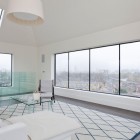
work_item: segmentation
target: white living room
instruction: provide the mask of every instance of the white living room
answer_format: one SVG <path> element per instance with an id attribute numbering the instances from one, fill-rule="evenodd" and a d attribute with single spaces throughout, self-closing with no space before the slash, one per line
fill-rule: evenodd
<path id="1" fill-rule="evenodd" d="M 0 140 L 140 140 L 140 61 L 140 8 L 140 1 L 138 0 L 85 0 L 0 0 Z"/>

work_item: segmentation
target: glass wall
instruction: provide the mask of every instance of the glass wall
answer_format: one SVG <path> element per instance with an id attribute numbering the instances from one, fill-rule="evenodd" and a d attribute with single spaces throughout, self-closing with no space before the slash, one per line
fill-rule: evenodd
<path id="1" fill-rule="evenodd" d="M 121 95 L 138 96 L 140 97 L 140 42 L 135 42 L 137 43 L 122 44 L 121 47 L 121 81 L 120 79 L 121 83 L 121 87 L 120 92 Z"/>
<path id="2" fill-rule="evenodd" d="M 91 49 L 74 51 L 66 53 L 58 54 L 56 54 L 56 76 L 55 78 L 56 86 L 69 88 L 73 89 L 84 90 L 94 91 L 97 92 L 113 94 L 131 96 L 136 97 L 140 97 L 140 62 L 139 64 L 140 57 L 139 52 L 140 54 L 140 42 L 132 42 L 134 43 L 116 44 L 118 45 L 99 47 Z"/>
<path id="3" fill-rule="evenodd" d="M 85 90 L 89 90 L 89 50 L 85 50 L 81 51 L 71 52 L 69 54 L 69 88 L 78 89 Z"/>
<path id="4" fill-rule="evenodd" d="M 90 78 L 91 76 L 90 89 L 92 91 L 103 92 L 107 93 L 118 94 L 119 92 L 119 47 L 117 44 L 116 46 L 102 47 L 104 48 L 91 49 L 91 69 Z"/>
<path id="5" fill-rule="evenodd" d="M 11 83 L 12 79 L 12 73 L 11 75 L 12 71 L 12 55 L 10 54 L 4 54 L 0 53 L 0 87 L 8 87 L 12 85 L 12 81 Z"/>
<path id="6" fill-rule="evenodd" d="M 64 87 L 68 87 L 68 53 L 64 53 L 62 54 L 57 54 L 56 57 L 56 86 Z"/>

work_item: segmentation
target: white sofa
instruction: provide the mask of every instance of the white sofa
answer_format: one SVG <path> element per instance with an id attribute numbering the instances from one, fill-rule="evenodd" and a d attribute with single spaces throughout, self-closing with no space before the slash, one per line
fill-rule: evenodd
<path id="1" fill-rule="evenodd" d="M 27 135 L 29 135 L 30 136 L 32 140 L 71 140 L 71 135 L 75 133 L 75 131 L 81 127 L 81 126 L 78 122 L 73 119 L 63 115 L 47 111 L 43 111 L 35 113 L 34 113 L 22 116 L 14 117 L 7 120 L 13 123 L 14 124 L 6 127 L 8 128 L 0 128 L 0 140 L 23 140 L 27 140 Z M 8 139 L 9 137 L 7 137 L 4 135 L 8 135 L 10 136 L 10 139 Z M 4 139 L 3 135 L 6 138 Z M 10 130 L 9 128 L 10 126 Z M 17 123 L 19 124 L 16 124 Z M 22 132 L 22 135 L 21 134 Z M 22 139 L 21 138 L 22 136 Z"/>
<path id="2" fill-rule="evenodd" d="M 26 125 L 23 123 L 16 123 L 14 124 L 5 126 L 1 128 L 0 129 L 0 140 L 28 140 L 27 131 Z"/>

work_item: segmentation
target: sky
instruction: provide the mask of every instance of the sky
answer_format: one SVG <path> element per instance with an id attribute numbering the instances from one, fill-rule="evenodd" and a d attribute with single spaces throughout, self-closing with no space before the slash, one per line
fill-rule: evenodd
<path id="1" fill-rule="evenodd" d="M 117 45 L 114 46 L 91 49 L 91 73 L 92 71 L 94 72 L 102 70 L 108 70 L 111 72 L 118 71 L 119 67 L 119 46 Z M 140 58 L 140 42 L 134 42 L 136 43 L 122 44 L 121 47 L 121 56 L 120 54 L 121 60 L 121 70 L 126 70 L 124 69 L 131 70 L 136 70 L 136 69 L 140 71 L 140 62 L 139 64 Z M 80 51 L 72 52 L 69 54 L 70 72 L 87 72 L 89 71 L 88 66 L 89 68 L 89 50 L 82 50 L 84 51 Z M 57 71 L 62 72 L 63 70 L 67 71 L 68 69 L 68 54 L 66 53 L 62 54 L 60 54 L 56 55 L 56 65 Z"/>
<path id="2" fill-rule="evenodd" d="M 4 69 L 9 70 L 11 69 L 11 54 L 0 54 L 0 70 Z"/>

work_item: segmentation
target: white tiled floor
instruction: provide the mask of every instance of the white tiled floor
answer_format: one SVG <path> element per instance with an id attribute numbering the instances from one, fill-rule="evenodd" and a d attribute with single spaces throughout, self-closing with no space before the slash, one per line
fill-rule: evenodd
<path id="1" fill-rule="evenodd" d="M 79 122 L 82 126 L 82 128 L 77 131 L 72 137 L 72 140 L 127 140 L 131 139 L 134 135 L 140 131 L 140 122 L 135 121 L 104 113 L 89 109 L 84 108 L 79 106 L 68 104 L 64 102 L 56 101 L 57 102 L 53 104 L 51 108 L 51 111 L 63 114 L 73 118 Z M 0 118 L 5 119 L 9 118 L 10 117 L 22 115 L 26 114 L 43 110 L 49 110 L 48 105 L 47 103 L 43 103 L 41 107 L 38 103 L 30 108 L 23 104 L 15 104 L 13 105 L 0 107 Z"/>

